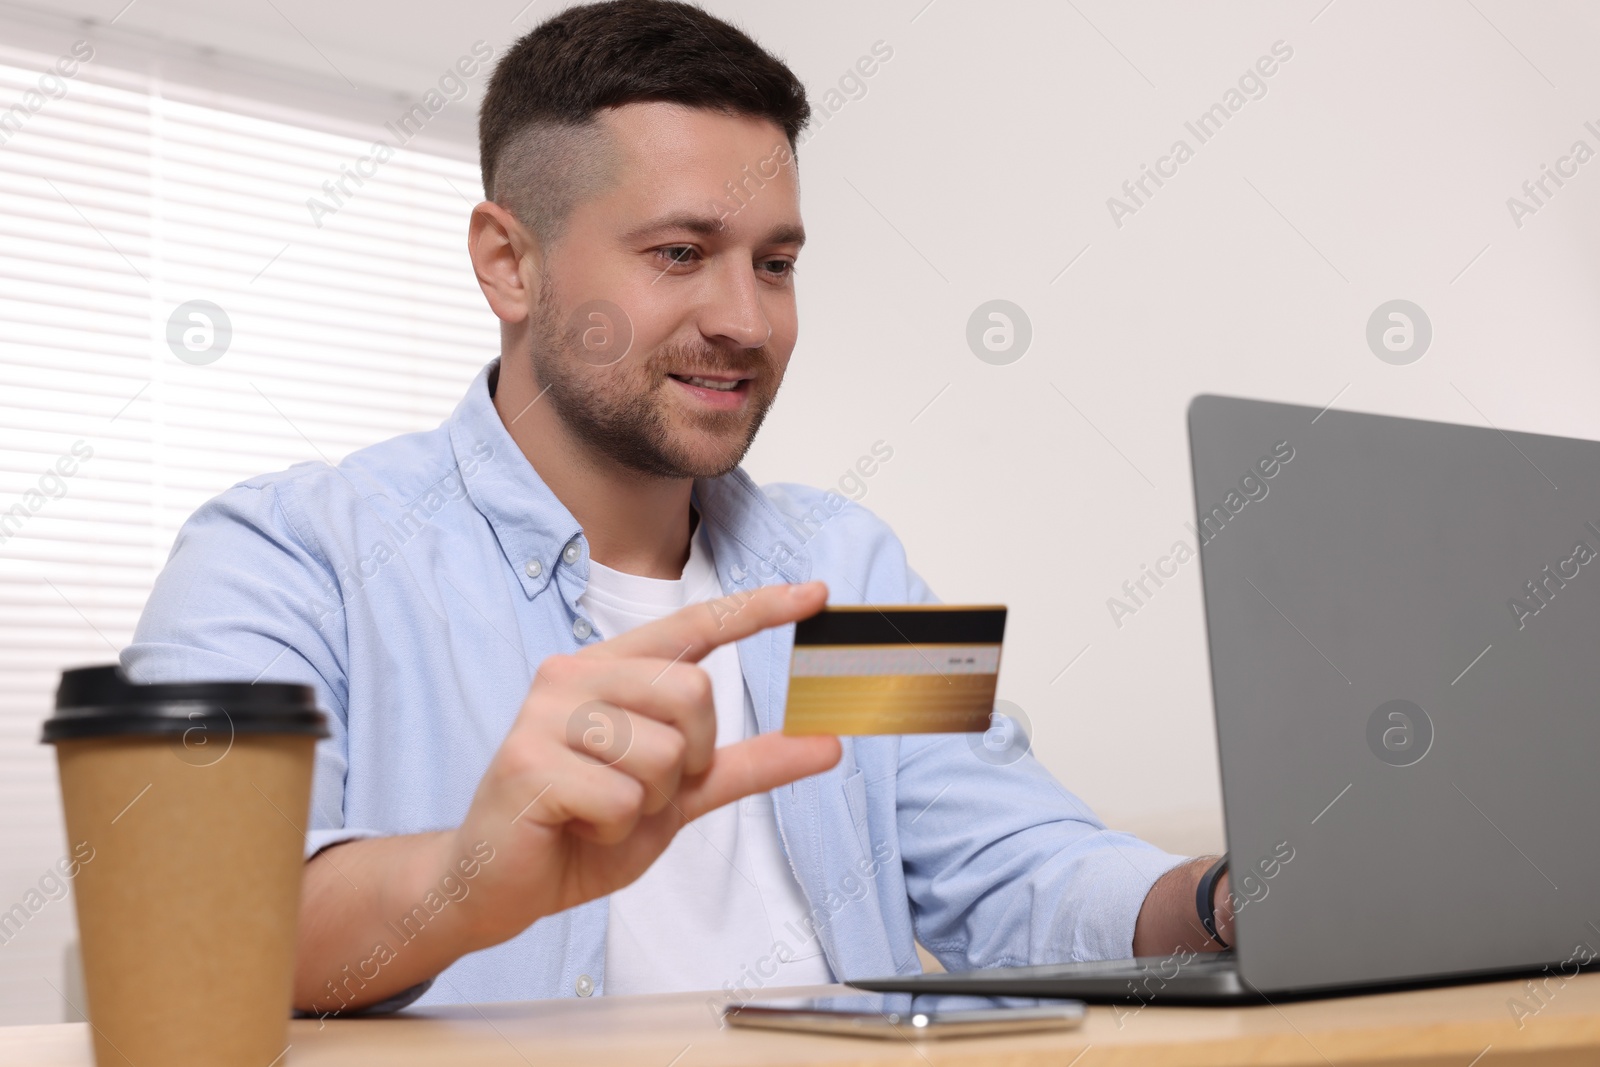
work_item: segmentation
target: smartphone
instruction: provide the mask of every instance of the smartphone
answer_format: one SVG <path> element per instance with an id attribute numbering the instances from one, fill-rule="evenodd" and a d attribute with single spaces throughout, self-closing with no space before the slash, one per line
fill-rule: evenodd
<path id="1" fill-rule="evenodd" d="M 883 1038 L 935 1038 L 1002 1034 L 1071 1028 L 1081 1024 L 1086 1009 L 1083 1001 L 1069 999 L 929 994 L 889 993 L 779 999 L 726 1006 L 722 1018 L 731 1026 Z"/>

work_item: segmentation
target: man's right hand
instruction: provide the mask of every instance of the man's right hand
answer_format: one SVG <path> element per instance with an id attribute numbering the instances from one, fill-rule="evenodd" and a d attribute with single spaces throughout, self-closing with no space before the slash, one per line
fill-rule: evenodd
<path id="1" fill-rule="evenodd" d="M 463 823 L 453 831 L 351 842 L 326 850 L 307 864 L 294 1003 L 319 1012 L 374 1002 L 431 976 L 464 954 L 510 939 L 535 921 L 624 887 L 644 873 L 686 823 L 724 804 L 829 769 L 842 755 L 838 738 L 768 733 L 717 749 L 712 682 L 698 662 L 718 646 L 813 615 L 826 603 L 825 584 L 773 585 L 691 606 L 606 641 L 543 659 L 517 718 L 487 768 Z M 493 848 L 492 861 L 479 864 L 466 892 L 356 990 L 341 967 L 369 956 L 375 940 L 392 940 L 392 925 L 468 857 L 484 858 L 484 842 Z M 329 981 L 340 998 L 330 1006 Z"/>
<path id="2" fill-rule="evenodd" d="M 841 756 L 838 738 L 766 734 L 716 749 L 717 720 L 710 677 L 698 663 L 718 646 L 815 614 L 827 601 L 824 583 L 772 586 L 691 606 L 570 655 L 552 655 L 541 662 L 521 712 L 481 780 L 469 812 L 454 836 L 454 854 L 464 855 L 485 839 L 495 848 L 495 861 L 485 866 L 465 904 L 473 910 L 475 936 L 491 945 L 519 933 L 535 920 L 618 890 L 642 875 L 686 823 L 724 804 L 829 769 Z"/>

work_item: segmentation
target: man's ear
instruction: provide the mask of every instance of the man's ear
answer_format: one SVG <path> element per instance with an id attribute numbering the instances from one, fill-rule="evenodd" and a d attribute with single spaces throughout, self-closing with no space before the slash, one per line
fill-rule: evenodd
<path id="1" fill-rule="evenodd" d="M 543 270 L 542 251 L 537 240 L 511 213 L 492 201 L 484 201 L 473 209 L 469 225 L 469 254 L 478 281 L 493 312 L 505 323 L 520 323 L 529 317 L 537 300 L 537 290 L 530 287 L 530 281 L 537 279 Z"/>

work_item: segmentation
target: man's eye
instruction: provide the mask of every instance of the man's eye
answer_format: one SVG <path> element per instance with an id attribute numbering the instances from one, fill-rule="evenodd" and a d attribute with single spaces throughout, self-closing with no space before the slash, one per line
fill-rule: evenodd
<path id="1" fill-rule="evenodd" d="M 776 278 L 783 278 L 793 274 L 797 269 L 797 264 L 792 261 L 784 260 L 771 260 L 764 263 L 765 272 Z"/>
<path id="2" fill-rule="evenodd" d="M 696 252 L 692 246 L 672 246 L 657 250 L 657 254 L 671 265 L 686 264 Z"/>

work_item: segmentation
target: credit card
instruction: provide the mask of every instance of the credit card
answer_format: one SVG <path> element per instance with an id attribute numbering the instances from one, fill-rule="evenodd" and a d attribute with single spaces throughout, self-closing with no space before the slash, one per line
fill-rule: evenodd
<path id="1" fill-rule="evenodd" d="M 993 710 L 1006 614 L 1005 606 L 910 605 L 902 606 L 852 605 L 828 608 L 797 623 L 783 733 L 794 735 L 811 734 L 853 735 L 976 732 L 988 731 Z"/>

